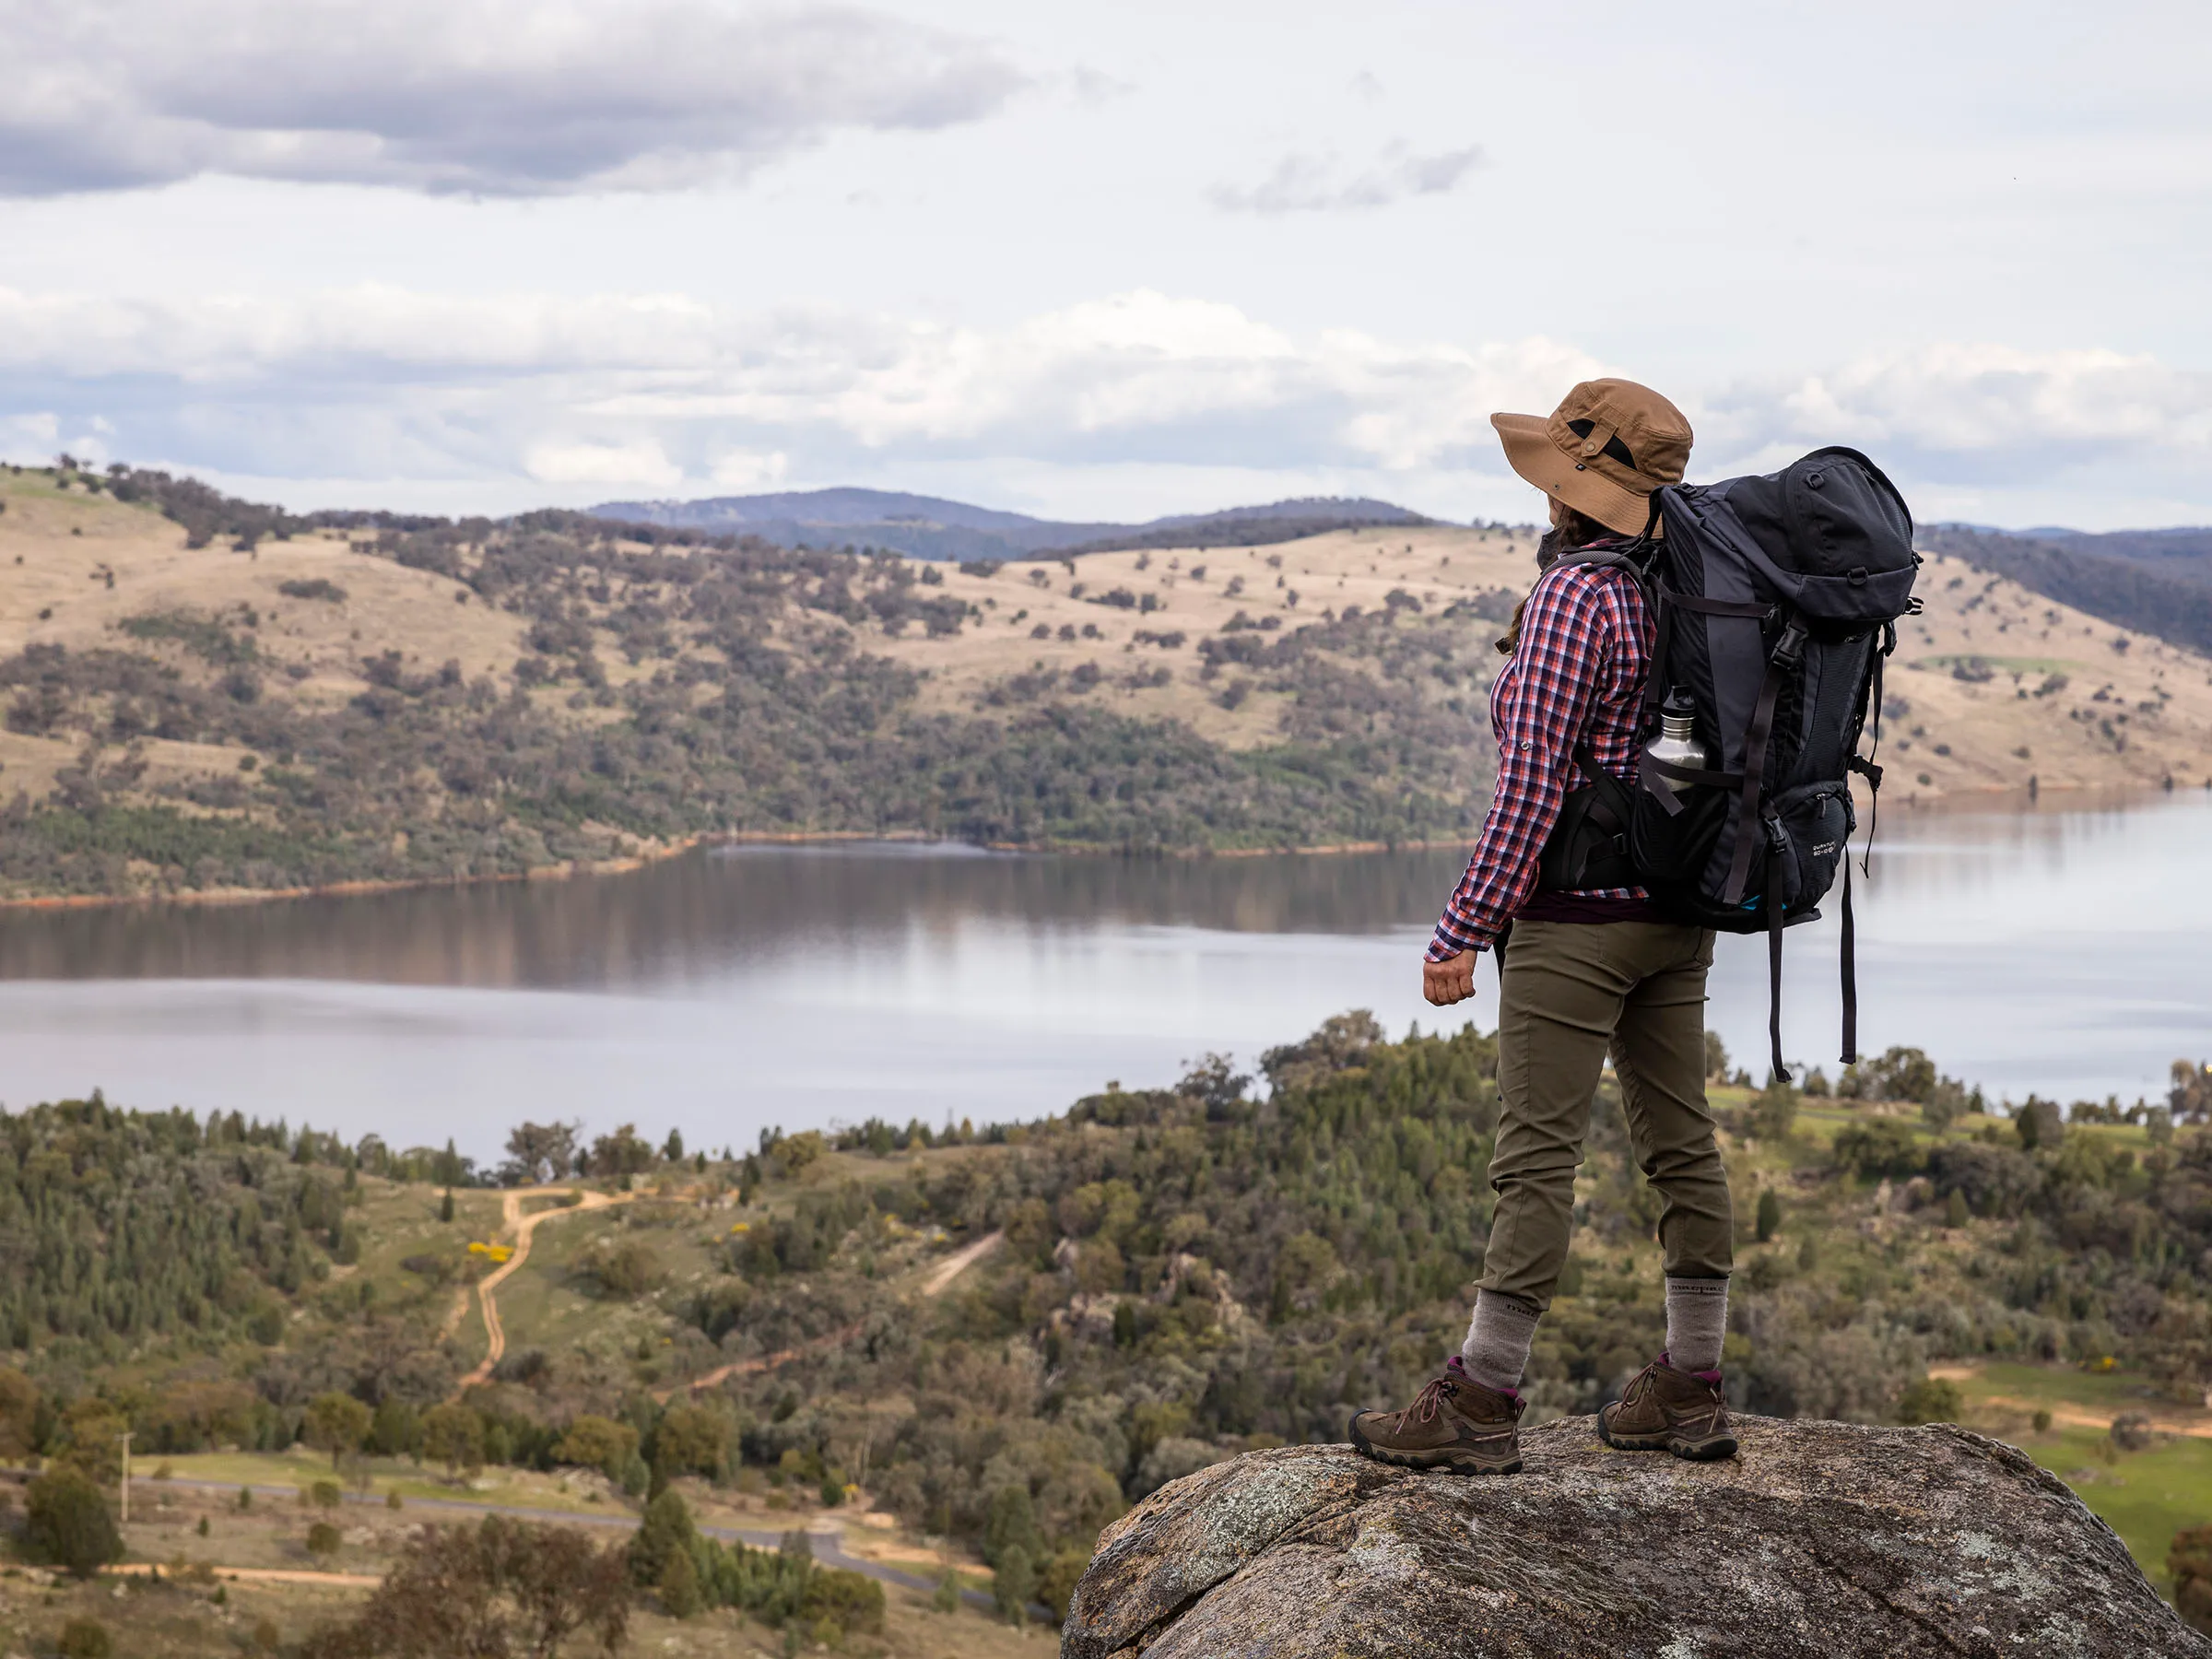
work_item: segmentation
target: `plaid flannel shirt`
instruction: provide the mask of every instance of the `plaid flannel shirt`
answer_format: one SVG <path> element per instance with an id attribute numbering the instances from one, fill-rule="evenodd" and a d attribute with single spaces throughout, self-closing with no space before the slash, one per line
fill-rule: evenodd
<path id="1" fill-rule="evenodd" d="M 1539 578 L 1527 601 L 1516 651 L 1492 685 L 1488 705 L 1500 758 L 1493 798 L 1467 871 L 1447 902 L 1426 955 L 1432 962 L 1491 946 L 1535 887 L 1540 853 L 1558 818 L 1564 793 L 1579 778 L 1572 750 L 1586 742 L 1599 766 L 1633 785 L 1639 768 L 1638 722 L 1655 628 L 1641 586 L 1627 572 L 1608 567 L 1557 565 Z M 1587 889 L 1582 897 L 1636 900 L 1649 896 L 1641 888 Z"/>

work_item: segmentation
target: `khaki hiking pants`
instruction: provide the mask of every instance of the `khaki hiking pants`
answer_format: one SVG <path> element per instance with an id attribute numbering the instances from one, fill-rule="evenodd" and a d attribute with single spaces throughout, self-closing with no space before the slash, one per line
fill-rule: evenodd
<path id="1" fill-rule="evenodd" d="M 1733 1267 L 1733 1225 L 1728 1186 L 1705 1096 L 1704 1002 L 1715 935 L 1694 927 L 1657 923 L 1575 924 L 1531 921 L 1514 924 L 1502 960 L 1499 1046 L 1500 1124 L 1488 1177 L 1498 1198 L 1479 1288 L 1547 1309 L 1568 1255 L 1577 1168 L 1604 1060 L 1611 1052 L 1634 1158 L 1663 1200 L 1658 1230 L 1668 1276 L 1725 1278 Z"/>

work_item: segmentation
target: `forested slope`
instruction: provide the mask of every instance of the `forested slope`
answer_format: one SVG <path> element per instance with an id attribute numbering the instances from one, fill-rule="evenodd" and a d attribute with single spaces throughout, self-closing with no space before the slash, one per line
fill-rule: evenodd
<path id="1" fill-rule="evenodd" d="M 16 893 L 168 891 L 515 874 L 554 862 L 606 858 L 720 833 L 923 834 L 992 843 L 1137 850 L 1273 847 L 1453 836 L 1477 815 L 1488 765 L 1454 665 L 1484 648 L 1457 611 L 1347 610 L 1227 653 L 1177 693 L 1161 656 L 1194 656 L 1154 604 L 1119 606 L 1062 594 L 1087 619 L 1065 639 L 1119 642 L 1122 662 L 1073 675 L 1006 673 L 956 701 L 924 696 L 932 669 L 886 650 L 902 637 L 945 641 L 1027 613 L 1035 587 L 967 572 L 956 595 L 941 570 L 887 556 L 805 551 L 538 512 L 504 524 L 294 520 L 189 494 L 154 516 L 165 482 L 150 475 L 53 473 L 12 477 L 0 543 L 38 562 L 12 598 L 19 643 L 0 661 L 9 806 L 0 817 L 0 880 Z M 1280 728 L 1238 742 L 1192 724 L 1185 701 L 1225 720 L 1261 681 L 1288 712 Z"/>
<path id="2" fill-rule="evenodd" d="M 0 469 L 0 898 L 187 894 L 505 876 L 645 855 L 712 836 L 908 835 L 1036 848 L 1195 853 L 1467 840 L 1479 823 L 1495 764 L 1485 713 L 1500 627 L 1534 574 L 1531 532 L 1427 524 L 1375 525 L 1280 542 L 947 565 L 860 550 L 809 550 L 545 512 L 494 524 L 359 512 L 291 516 L 155 473 Z M 2212 660 L 2037 596 L 2017 582 L 1937 553 L 1922 575 L 1926 613 L 1903 624 L 1887 686 L 1893 800 L 2002 791 L 2194 785 L 2212 776 Z"/>
<path id="3" fill-rule="evenodd" d="M 807 1507 L 855 1488 L 909 1528 L 1075 1569 L 1101 1524 L 1166 1480 L 1242 1448 L 1339 1436 L 1350 1409 L 1407 1397 L 1457 1342 L 1491 1216 L 1485 1173 L 1496 1118 L 1495 1050 L 1474 1032 L 1391 1041 L 1357 1014 L 1266 1055 L 1265 1090 L 1210 1059 L 1171 1091 L 1105 1091 L 1045 1122 L 979 1134 L 871 1123 L 836 1135 L 768 1135 L 740 1157 L 618 1131 L 582 1147 L 559 1125 L 518 1129 L 508 1182 L 571 1171 L 622 1201 L 546 1222 L 524 1274 L 500 1288 L 507 1350 L 487 1382 L 455 1393 L 484 1344 L 463 1288 L 494 1259 L 501 1196 L 458 1159 L 225 1119 L 124 1112 L 97 1100 L 36 1108 L 0 1120 L 0 1235 L 8 1250 L 0 1425 L 26 1451 L 101 1465 L 123 1426 L 152 1454 L 314 1442 L 356 1403 L 363 1454 L 542 1468 L 601 1465 L 617 1491 L 688 1477 Z M 1939 1359 L 2096 1360 L 2193 1402 L 2212 1378 L 2212 1133 L 2146 1114 L 2032 1102 L 2006 1122 L 1912 1051 L 1897 1051 L 1825 1091 L 1719 1089 L 1741 1241 L 1727 1358 L 1733 1396 L 1754 1410 L 1883 1421 L 1930 1410 L 1925 1369 Z M 1611 1083 L 1598 1098 L 1575 1250 L 1526 1388 L 1536 1417 L 1594 1409 L 1662 1344 L 1654 1195 L 1634 1170 Z M 932 1269 L 965 1240 L 1004 1239 L 946 1288 Z M 2193 1070 L 2172 1105 L 2200 1120 L 2207 1103 Z"/>

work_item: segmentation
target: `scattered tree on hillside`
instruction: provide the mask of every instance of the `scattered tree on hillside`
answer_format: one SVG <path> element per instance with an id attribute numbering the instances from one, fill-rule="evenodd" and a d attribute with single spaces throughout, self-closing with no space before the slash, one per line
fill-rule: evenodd
<path id="1" fill-rule="evenodd" d="M 536 1124 L 526 1122 L 516 1126 L 509 1135 L 505 1146 L 510 1160 L 501 1172 L 508 1184 L 538 1184 L 565 1178 L 571 1171 L 577 1154 L 577 1135 L 582 1125 L 577 1123 Z"/>
<path id="2" fill-rule="evenodd" d="M 359 1451 L 369 1437 L 376 1418 L 369 1406 L 350 1395 L 327 1391 L 315 1396 L 309 1404 L 301 1435 L 310 1446 L 330 1453 L 334 1468 Z"/>
<path id="3" fill-rule="evenodd" d="M 2212 1062 L 2178 1059 L 2172 1063 L 2170 1072 L 2171 1085 L 2169 1094 L 2169 1108 L 2174 1122 L 2200 1124 L 2212 1114 Z"/>
<path id="4" fill-rule="evenodd" d="M 430 1525 L 409 1543 L 359 1614 L 348 1622 L 319 1630 L 306 1647 L 311 1659 L 502 1659 L 506 1654 L 551 1659 L 571 1635 L 587 1634 L 601 1653 L 614 1654 L 627 1643 L 631 1608 L 630 1590 L 620 1545 L 600 1546 L 573 1527 L 535 1524 L 492 1515 L 475 1527 Z"/>
<path id="5" fill-rule="evenodd" d="M 38 1557 L 86 1580 L 124 1555 L 123 1542 L 103 1493 L 78 1470 L 62 1466 L 33 1480 L 27 1494 L 25 1542 Z"/>
<path id="6" fill-rule="evenodd" d="M 41 1395 L 30 1378 L 13 1367 L 0 1367 L 0 1461 L 18 1465 L 37 1449 Z"/>
<path id="7" fill-rule="evenodd" d="M 481 1466 L 485 1457 L 485 1426 L 482 1418 L 472 1408 L 453 1402 L 432 1406 L 420 1418 L 419 1441 L 423 1456 L 445 1466 L 449 1479 Z"/>
<path id="8" fill-rule="evenodd" d="M 638 1135 L 634 1124 L 627 1124 L 594 1140 L 589 1158 L 590 1171 L 594 1177 L 619 1178 L 634 1176 L 650 1171 L 655 1163 L 655 1155 L 650 1144 Z"/>

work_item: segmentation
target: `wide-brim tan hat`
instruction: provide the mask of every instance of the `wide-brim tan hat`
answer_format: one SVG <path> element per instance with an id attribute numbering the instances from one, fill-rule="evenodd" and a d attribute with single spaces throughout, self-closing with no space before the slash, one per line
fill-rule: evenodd
<path id="1" fill-rule="evenodd" d="M 1687 418 L 1669 400 L 1648 387 L 1626 380 L 1604 379 L 1578 383 L 1549 418 L 1504 413 L 1491 415 L 1510 464 L 1519 476 L 1583 515 L 1624 535 L 1639 535 L 1652 523 L 1652 495 L 1657 488 L 1682 481 L 1694 436 Z"/>

